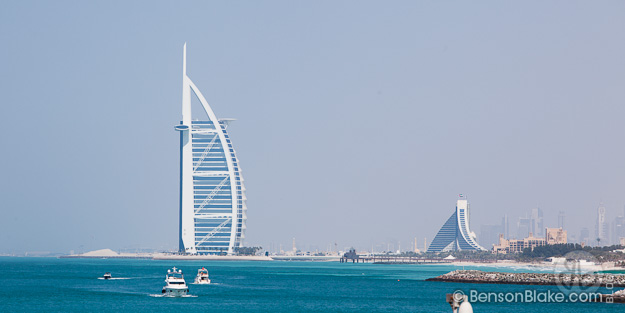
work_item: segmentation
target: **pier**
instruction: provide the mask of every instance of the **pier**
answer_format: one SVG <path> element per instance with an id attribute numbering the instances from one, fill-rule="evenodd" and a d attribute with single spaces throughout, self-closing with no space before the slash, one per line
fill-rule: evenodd
<path id="1" fill-rule="evenodd" d="M 340 263 L 362 263 L 385 264 L 432 264 L 451 263 L 451 261 L 438 258 L 430 258 L 408 257 L 397 256 L 387 255 L 374 255 L 370 256 L 366 256 L 348 257 L 344 256 L 340 258 Z"/>

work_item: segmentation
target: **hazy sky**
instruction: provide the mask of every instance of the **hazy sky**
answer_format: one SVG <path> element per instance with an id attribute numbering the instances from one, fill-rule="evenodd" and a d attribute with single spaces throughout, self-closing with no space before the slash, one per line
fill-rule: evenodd
<path id="1" fill-rule="evenodd" d="M 300 245 L 316 245 L 322 250 L 335 241 L 340 247 L 400 240 L 405 247 L 413 237 L 431 239 L 452 212 L 459 192 L 469 195 L 474 231 L 482 224 L 497 224 L 506 213 L 512 222 L 536 205 L 545 211 L 545 226 L 557 226 L 557 211 L 566 211 L 568 230 L 576 236 L 583 225 L 594 229 L 596 207 L 604 200 L 610 220 L 622 212 L 625 201 L 625 1 L 468 1 L 358 1 L 200 1 L 196 2 L 56 1 L 0 1 L 0 170 L 0 252 L 87 250 L 105 248 L 178 248 L 179 135 L 172 127 L 181 119 L 182 45 L 188 42 L 188 72 L 220 118 L 238 118 L 228 129 L 239 157 L 248 192 L 247 245 L 289 245 L 294 236 Z"/>

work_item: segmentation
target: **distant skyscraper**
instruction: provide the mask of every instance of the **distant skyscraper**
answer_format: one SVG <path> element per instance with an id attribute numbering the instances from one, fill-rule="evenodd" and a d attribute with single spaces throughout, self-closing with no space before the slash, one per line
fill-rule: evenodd
<path id="1" fill-rule="evenodd" d="M 239 247 L 244 236 L 246 217 L 245 190 L 240 172 L 239 163 L 226 129 L 229 121 L 218 119 L 199 90 L 186 74 L 186 43 L 184 47 L 183 67 L 182 122 L 174 127 L 180 134 L 180 218 L 179 249 L 181 253 L 200 254 L 233 254 L 235 248 Z M 191 92 L 197 96 L 205 112 L 208 116 L 208 120 L 192 120 L 191 111 Z"/>
<path id="2" fill-rule="evenodd" d="M 580 244 L 583 243 L 589 245 L 593 242 L 590 241 L 590 234 L 589 229 L 584 227 L 585 228 L 582 228 L 580 232 L 580 236 L 579 240 Z"/>
<path id="3" fill-rule="evenodd" d="M 525 217 L 519 217 L 517 224 L 517 236 L 519 239 L 529 237 L 530 233 L 535 237 L 540 237 L 544 236 L 543 217 L 543 211 L 539 208 L 534 208 L 530 210 L 530 215 Z"/>
<path id="4" fill-rule="evenodd" d="M 608 227 L 606 219 L 606 210 L 602 201 L 597 209 L 597 214 L 595 232 L 595 236 L 594 240 L 597 245 L 608 245 Z"/>
<path id="5" fill-rule="evenodd" d="M 499 242 L 499 234 L 503 234 L 503 230 L 502 225 L 481 225 L 480 230 L 480 235 L 478 239 L 480 245 L 488 249 L 492 247 L 495 244 Z"/>
<path id="6" fill-rule="evenodd" d="M 622 216 L 618 216 L 613 220 L 612 225 L 612 232 L 611 230 L 612 238 L 612 244 L 620 244 L 620 240 L 621 238 L 625 238 L 625 218 Z"/>
<path id="7" fill-rule="evenodd" d="M 508 217 L 509 216 L 505 215 L 504 216 L 502 219 L 502 225 L 501 225 L 503 236 L 504 234 L 504 238 L 509 239 L 509 222 Z"/>
<path id="8" fill-rule="evenodd" d="M 559 211 L 558 218 L 558 228 L 566 229 L 565 228 L 565 212 L 563 211 Z"/>
<path id="9" fill-rule="evenodd" d="M 614 219 L 612 223 L 612 227 L 611 232 L 612 236 L 612 244 L 621 244 L 621 238 L 625 238 L 625 215 L 621 214 Z"/>
<path id="10" fill-rule="evenodd" d="M 481 225 L 480 230 L 480 236 L 478 237 L 478 241 L 481 246 L 489 249 L 495 244 L 499 243 L 499 236 L 504 234 L 504 238 L 508 238 L 509 234 L 509 227 L 507 214 L 502 217 L 501 223 L 496 225 Z"/>
<path id="11" fill-rule="evenodd" d="M 530 221 L 530 232 L 536 237 L 541 237 L 545 235 L 545 230 L 543 224 L 543 213 L 541 209 L 539 208 L 534 208 L 531 210 Z"/>
<path id="12" fill-rule="evenodd" d="M 476 237 L 469 227 L 469 208 L 468 201 L 461 194 L 461 199 L 457 201 L 457 205 L 455 210 L 449 219 L 445 223 L 434 238 L 427 250 L 427 252 L 436 252 L 462 250 L 486 250 L 476 242 Z"/>
<path id="13" fill-rule="evenodd" d="M 517 226 L 517 238 L 520 239 L 528 237 L 530 232 L 531 232 L 530 222 L 530 218 L 528 217 L 521 217 L 518 219 Z"/>

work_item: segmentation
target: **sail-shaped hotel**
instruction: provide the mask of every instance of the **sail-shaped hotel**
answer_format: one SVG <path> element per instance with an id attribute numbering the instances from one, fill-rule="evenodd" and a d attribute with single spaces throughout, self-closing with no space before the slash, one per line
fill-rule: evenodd
<path id="1" fill-rule="evenodd" d="M 183 49 L 183 82 L 182 105 L 182 122 L 174 127 L 180 134 L 180 189 L 179 252 L 190 254 L 233 254 L 241 244 L 244 237 L 246 217 L 246 203 L 245 190 L 237 157 L 227 132 L 228 120 L 219 120 L 200 91 L 186 74 L 186 42 Z M 204 120 L 192 119 L 191 100 L 192 92 L 198 99 L 209 119 Z"/>

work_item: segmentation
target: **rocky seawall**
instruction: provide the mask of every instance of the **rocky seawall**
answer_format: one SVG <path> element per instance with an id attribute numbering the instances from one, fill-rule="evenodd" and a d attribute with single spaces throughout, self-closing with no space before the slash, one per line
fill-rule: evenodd
<path id="1" fill-rule="evenodd" d="M 625 287 L 625 275 L 601 274 L 577 274 L 555 273 L 515 273 L 493 272 L 485 272 L 477 270 L 457 270 L 432 278 L 425 279 L 428 281 L 436 281 L 466 283 L 495 284 L 543 285 L 589 286 L 602 286 Z"/>

